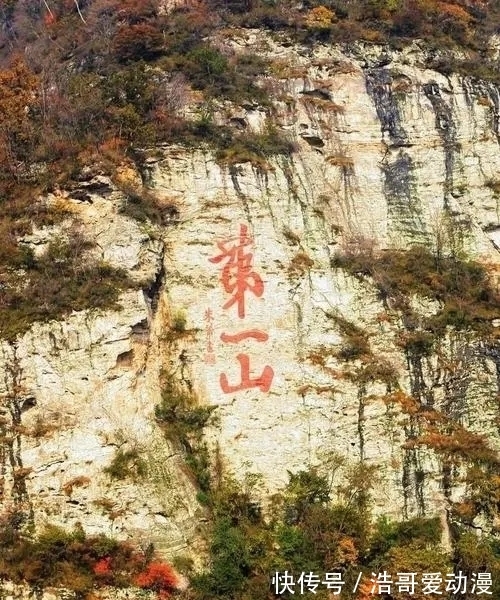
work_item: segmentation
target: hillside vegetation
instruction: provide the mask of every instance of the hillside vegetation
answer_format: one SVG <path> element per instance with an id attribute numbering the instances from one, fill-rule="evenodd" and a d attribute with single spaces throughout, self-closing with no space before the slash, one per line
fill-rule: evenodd
<path id="1" fill-rule="evenodd" d="M 324 42 L 343 43 L 359 40 L 400 46 L 414 39 L 423 38 L 428 46 L 435 49 L 466 48 L 468 58 L 455 62 L 437 57 L 434 66 L 445 71 L 457 68 L 474 69 L 477 75 L 496 77 L 496 69 L 488 68 L 488 38 L 500 28 L 500 10 L 495 2 L 472 1 L 438 2 L 431 0 L 329 0 L 324 3 L 308 0 L 300 7 L 288 1 L 239 0 L 187 2 L 167 12 L 159 0 L 62 0 L 34 3 L 21 0 L 2 0 L 0 7 L 0 85 L 5 92 L 0 101 L 0 191 L 4 196 L 22 183 L 46 186 L 75 175 L 80 167 L 98 157 L 104 162 L 114 163 L 134 147 L 161 142 L 204 140 L 226 149 L 235 133 L 216 129 L 202 114 L 197 122 L 184 119 L 183 109 L 193 89 L 207 100 L 213 99 L 270 104 L 265 92 L 255 84 L 255 76 L 266 72 L 268 65 L 255 54 L 230 56 L 210 40 L 215 32 L 234 27 L 262 28 L 305 44 Z"/>
<path id="2" fill-rule="evenodd" d="M 142 149 L 162 144 L 209 145 L 219 163 L 230 169 L 240 162 L 249 162 L 260 172 L 267 172 L 269 158 L 289 156 L 298 150 L 294 142 L 272 123 L 273 99 L 257 79 L 273 70 L 269 61 L 250 52 L 232 53 L 216 40 L 236 30 L 258 28 L 297 44 L 340 43 L 387 44 L 397 49 L 419 38 L 429 50 L 429 66 L 446 74 L 454 70 L 497 82 L 498 76 L 490 45 L 491 36 L 500 31 L 499 2 L 414 0 L 306 0 L 301 6 L 289 0 L 199 0 L 167 10 L 160 0 L 0 0 L 0 337 L 12 343 L 36 321 L 47 321 L 90 307 L 117 308 L 120 291 L 134 286 L 123 271 L 91 257 L 94 244 L 74 230 L 68 238 L 55 239 L 37 256 L 22 239 L 38 226 L 55 226 L 69 216 L 63 210 L 41 202 L 43 196 L 82 181 L 82 171 L 116 178 L 116 166 L 143 161 Z M 425 447 L 440 459 L 444 488 L 453 475 L 467 489 L 461 501 L 449 502 L 450 553 L 439 547 L 444 533 L 438 518 L 418 517 L 399 523 L 373 517 L 372 483 L 377 474 L 364 464 L 332 464 L 328 475 L 311 470 L 290 474 L 289 485 L 273 498 L 271 517 L 258 502 L 255 482 L 241 490 L 228 474 L 212 473 L 202 431 L 212 412 L 191 402 L 190 397 L 168 380 L 154 418 L 185 460 L 208 518 L 207 568 L 201 573 L 186 559 L 177 565 L 192 581 L 184 597 L 193 600 L 261 600 L 275 598 L 269 582 L 274 571 L 339 571 L 351 587 L 361 571 L 365 576 L 362 595 L 344 594 L 344 598 L 368 598 L 370 573 L 378 570 L 493 573 L 493 597 L 500 595 L 500 550 L 498 523 L 500 480 L 497 454 L 484 436 L 467 431 L 449 411 L 434 409 L 417 385 L 410 396 L 403 393 L 393 372 L 377 359 L 364 332 L 352 324 L 336 318 L 344 343 L 337 356 L 343 378 L 363 389 L 377 381 L 387 386 L 386 404 L 397 407 L 410 425 L 406 450 Z M 388 314 L 403 323 L 399 344 L 418 382 L 428 357 L 447 342 L 449 333 L 477 337 L 488 351 L 498 346 L 493 323 L 500 307 L 500 299 L 485 267 L 463 256 L 436 256 L 419 246 L 407 251 L 370 252 L 367 248 L 335 254 L 330 267 L 361 283 L 373 285 Z M 167 598 L 178 585 L 176 573 L 149 548 L 145 553 L 102 536 L 88 537 L 77 528 L 72 534 L 50 527 L 36 537 L 18 514 L 6 511 L 0 518 L 0 577 L 40 589 L 50 585 L 67 587 L 83 598 L 91 598 L 96 588 L 136 586 Z M 256 133 L 214 123 L 212 106 L 219 103 L 265 108 L 269 117 L 266 130 Z M 153 220 L 159 211 L 154 199 L 123 189 L 131 201 L 121 214 L 144 221 Z M 143 470 L 137 455 L 120 453 L 106 473 L 121 480 Z M 424 320 L 413 308 L 414 297 L 435 302 L 440 309 Z M 304 273 L 314 262 L 302 253 L 291 267 Z M 485 535 L 477 541 L 475 518 L 483 518 Z M 179 318 L 171 336 L 184 334 L 185 322 Z M 200 110 L 194 114 L 187 109 L 194 97 Z M 307 357 L 324 367 L 325 356 Z M 335 476 L 341 465 L 347 474 L 343 480 Z M 382 597 L 395 600 L 406 596 L 396 594 Z M 328 598 L 326 593 L 306 597 Z"/>

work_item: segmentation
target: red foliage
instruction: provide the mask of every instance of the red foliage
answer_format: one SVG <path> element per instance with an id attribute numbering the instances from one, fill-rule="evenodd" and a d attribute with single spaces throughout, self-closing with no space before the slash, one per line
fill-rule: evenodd
<path id="1" fill-rule="evenodd" d="M 111 575 L 111 567 L 110 565 L 111 561 L 111 557 L 108 557 L 101 559 L 95 564 L 93 569 L 95 574 L 96 575 L 101 577 Z"/>
<path id="2" fill-rule="evenodd" d="M 167 564 L 158 562 L 151 562 L 146 568 L 146 569 L 137 576 L 134 583 L 139 587 L 156 591 L 161 598 L 164 599 L 169 597 L 169 592 L 176 588 L 179 584 L 179 578 L 171 566 Z"/>
<path id="3" fill-rule="evenodd" d="M 43 20 L 45 25 L 49 27 L 49 26 L 53 25 L 56 21 L 56 19 L 55 15 L 51 12 L 46 12 L 43 18 Z"/>
<path id="4" fill-rule="evenodd" d="M 126 25 L 119 28 L 113 39 L 113 47 L 118 60 L 125 62 L 132 60 L 138 60 L 142 59 L 147 60 L 151 59 L 159 55 L 162 51 L 164 43 L 162 33 L 153 25 L 146 23 L 137 23 L 139 24 Z"/>

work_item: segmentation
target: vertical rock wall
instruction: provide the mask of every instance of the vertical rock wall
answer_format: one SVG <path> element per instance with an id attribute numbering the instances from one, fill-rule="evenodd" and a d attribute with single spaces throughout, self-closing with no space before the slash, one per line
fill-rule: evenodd
<path id="1" fill-rule="evenodd" d="M 470 431 L 487 435 L 493 448 L 498 448 L 496 358 L 472 336 L 453 334 L 428 358 L 410 356 L 397 344 L 406 324 L 389 313 L 373 287 L 331 266 L 334 253 L 351 236 L 371 238 L 382 248 L 421 243 L 432 249 L 440 242 L 445 215 L 454 223 L 454 243 L 473 256 L 496 262 L 498 224 L 496 181 L 499 159 L 496 87 L 419 68 L 412 51 L 381 60 L 375 56 L 365 60 L 321 48 L 309 53 L 268 43 L 268 53 L 302 75 L 272 82 L 282 91 L 275 118 L 299 143 L 299 151 L 290 158 L 269 159 L 267 168 L 249 162 L 228 166 L 219 165 L 209 152 L 168 149 L 161 159 L 149 161 L 149 178 L 157 194 L 173 194 L 181 206 L 181 222 L 167 239 L 165 292 L 170 306 L 186 316 L 191 338 L 179 341 L 177 370 L 181 364 L 202 401 L 215 406 L 218 423 L 209 430 L 212 447 L 219 447 L 229 469 L 242 479 L 245 473 L 262 473 L 265 491 L 271 492 L 286 483 L 287 472 L 318 464 L 327 471 L 335 453 L 378 466 L 375 498 L 379 510 L 400 517 L 433 513 L 464 492 L 457 475 L 450 485 L 437 455 L 425 446 L 408 445 L 416 434 L 411 417 L 386 401 L 395 388 L 412 396 L 422 405 L 441 410 Z M 342 321 L 352 323 L 368 335 L 372 355 L 394 376 L 377 376 L 361 385 L 348 377 L 337 355 L 343 344 Z M 234 298 L 237 270 L 230 257 L 214 263 L 222 248 L 236 248 L 242 225 L 248 228 L 251 243 L 242 250 L 263 283 L 262 295 L 245 290 L 246 317 L 238 317 L 235 305 L 223 307 Z M 269 390 L 247 381 L 246 389 L 228 390 L 227 381 L 241 383 L 247 374 L 240 355 L 247 355 L 254 380 L 272 367 L 273 377 Z M 227 343 L 227 335 L 250 329 L 265 333 L 266 341 L 250 337 L 238 343 Z M 423 316 L 437 312 L 437 304 L 416 302 Z M 264 128 L 253 107 L 243 118 Z M 246 40 L 246 49 L 264 45 L 258 37 Z M 213 338 L 215 359 L 205 356 Z M 224 281 L 224 264 L 234 279 Z M 207 329 L 207 313 L 213 321 Z"/>
<path id="2" fill-rule="evenodd" d="M 475 257 L 497 263 L 499 242 L 499 94 L 496 86 L 440 74 L 420 67 L 418 48 L 392 54 L 361 48 L 348 55 L 335 48 L 304 49 L 280 45 L 255 31 L 232 43 L 235 51 L 256 50 L 273 59 L 277 73 L 261 81 L 276 97 L 272 121 L 299 144 L 296 153 L 254 163 L 218 164 L 212 151 L 173 146 L 155 150 L 146 160 L 143 176 L 158 197 L 177 203 L 180 221 L 163 229 L 139 226 L 116 212 L 124 197 L 108 182 L 107 193 L 91 193 L 85 202 L 66 194 L 65 199 L 107 260 L 128 270 L 151 294 L 128 292 L 121 297 L 122 311 L 76 313 L 60 322 L 36 325 L 14 343 L 2 343 L 0 375 L 2 449 L 0 453 L 3 504 L 20 503 L 36 524 L 82 525 L 86 530 L 153 542 L 172 553 L 184 550 L 193 539 L 201 514 L 194 500 L 196 491 L 176 449 L 167 443 L 152 416 L 161 398 L 159 372 L 175 377 L 203 403 L 216 408 L 205 436 L 215 454 L 218 448 L 225 468 L 242 480 L 247 473 L 261 474 L 263 494 L 279 489 L 288 479 L 287 473 L 315 465 L 327 473 L 339 456 L 377 466 L 374 496 L 377 510 L 399 518 L 437 513 L 463 492 L 459 472 L 447 473 L 435 451 L 408 443 L 415 435 L 415 419 L 394 400 L 396 392 L 414 397 L 421 406 L 443 411 L 471 433 L 486 434 L 492 447 L 498 450 L 498 351 L 467 334 L 449 334 L 430 357 L 415 356 L 401 350 L 400 338 L 408 332 L 405 322 L 381 300 L 374 286 L 331 265 L 335 252 L 351 238 L 372 239 L 380 248 L 405 247 L 416 242 L 435 248 L 443 231 L 444 215 L 455 225 L 456 243 Z M 136 449 L 147 462 L 148 479 L 113 481 L 105 471 L 119 450 Z M 359 378 L 360 362 L 341 360 L 348 327 L 366 337 L 373 375 Z M 237 118 L 250 130 L 264 130 L 268 123 L 264 109 L 249 105 Z M 437 310 L 436 303 L 413 299 L 415 312 L 426 317 Z M 223 122 L 235 116 L 220 108 L 213 118 Z M 43 234 L 26 241 L 44 245 Z"/>

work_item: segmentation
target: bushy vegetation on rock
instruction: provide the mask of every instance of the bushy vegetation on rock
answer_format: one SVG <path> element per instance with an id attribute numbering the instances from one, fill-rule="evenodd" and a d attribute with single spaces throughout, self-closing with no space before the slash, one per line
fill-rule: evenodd
<path id="1" fill-rule="evenodd" d="M 11 0 L 0 5 L 0 66 L 0 82 L 6 91 L 1 102 L 1 154 L 0 191 L 12 180 L 34 179 L 42 183 L 61 176 L 67 176 L 80 165 L 107 155 L 114 160 L 131 146 L 196 138 L 197 132 L 185 119 L 182 110 L 193 90 L 200 92 L 207 101 L 213 99 L 269 106 L 267 94 L 255 81 L 256 76 L 267 73 L 267 62 L 253 54 L 233 52 L 210 41 L 210 36 L 229 26 L 258 27 L 281 31 L 306 43 L 322 40 L 341 42 L 362 39 L 378 43 L 421 38 L 438 46 L 456 44 L 473 52 L 486 48 L 487 37 L 500 22 L 500 16 L 494 3 L 422 0 L 357 0 L 349 3 L 327 0 L 323 3 L 310 0 L 300 7 L 283 0 L 271 3 L 263 0 L 223 2 L 208 0 L 179 7 L 166 14 L 158 0 L 138 1 L 97 0 L 70 3 L 53 0 L 33 6 L 18 0 Z M 289 153 L 291 148 L 274 144 L 274 151 Z M 46 164 L 43 177 L 32 166 Z M 469 65 L 478 63 L 469 57 Z"/>
<path id="2" fill-rule="evenodd" d="M 107 586 L 122 588 L 133 586 L 156 591 L 161 599 L 168 598 L 179 584 L 179 578 L 172 567 L 155 556 L 154 549 L 150 548 L 145 552 L 138 551 L 129 543 L 117 541 L 104 535 L 94 536 L 87 536 L 81 528 L 76 528 L 72 531 L 67 531 L 55 526 L 48 526 L 38 535 L 33 538 L 26 535 L 22 515 L 14 510 L 3 512 L 0 518 L 0 578 L 19 584 L 27 584 L 34 590 L 39 592 L 48 587 L 60 587 L 71 591 L 81 598 L 91 598 L 94 590 Z"/>
<path id="3" fill-rule="evenodd" d="M 369 277 L 379 292 L 380 298 L 384 301 L 390 298 L 395 302 L 399 300 L 400 304 L 411 295 L 421 296 L 439 302 L 442 308 L 422 325 L 422 330 L 429 335 L 440 336 L 447 326 L 462 330 L 471 329 L 485 333 L 492 332 L 492 321 L 498 317 L 500 306 L 500 295 L 493 288 L 486 268 L 476 261 L 453 255 L 441 256 L 425 247 L 416 245 L 407 250 L 387 250 L 377 253 L 369 248 L 351 249 L 344 253 L 340 253 L 334 258 L 333 265 L 346 270 L 357 277 Z M 427 346 L 422 336 L 419 342 L 415 338 L 407 344 L 423 344 L 422 348 Z"/>
<path id="4" fill-rule="evenodd" d="M 359 280 L 374 286 L 386 310 L 385 316 L 394 326 L 394 342 L 405 354 L 410 375 L 410 392 L 405 394 L 396 381 L 391 382 L 383 399 L 390 406 L 397 407 L 406 416 L 404 423 L 406 438 L 403 448 L 409 456 L 416 449 L 429 449 L 437 457 L 443 477 L 443 486 L 453 518 L 467 529 L 480 517 L 489 523 L 495 537 L 498 533 L 494 523 L 500 507 L 499 485 L 500 461 L 497 452 L 486 436 L 474 431 L 474 418 L 468 415 L 469 366 L 461 357 L 497 356 L 498 348 L 497 318 L 500 312 L 500 295 L 495 285 L 496 272 L 470 258 L 456 242 L 457 229 L 452 229 L 453 236 L 444 244 L 442 236 L 433 246 L 416 245 L 406 250 L 397 249 L 377 250 L 371 240 L 355 239 L 347 241 L 332 261 L 334 266 L 347 272 Z M 355 340 L 366 341 L 366 336 L 360 338 L 359 330 L 341 323 L 340 328 L 347 342 L 356 334 Z M 449 492 L 453 483 L 466 483 L 465 491 L 460 501 L 452 501 Z M 366 363 L 367 349 L 343 358 Z M 440 381 L 443 390 L 440 394 L 425 382 L 424 372 L 429 380 Z M 358 376 L 364 371 L 352 369 L 353 381 L 363 387 L 367 382 Z M 431 308 L 418 308 L 421 301 L 431 302 Z M 461 388 L 454 387 L 454 381 L 461 381 Z M 355 348 L 364 348 L 359 341 Z"/>
<path id="5" fill-rule="evenodd" d="M 500 558 L 494 540 L 487 537 L 480 538 L 458 526 L 452 530 L 455 551 L 448 553 L 441 545 L 442 529 L 438 518 L 413 518 L 399 523 L 383 517 L 374 520 L 371 513 L 371 482 L 374 475 L 373 470 L 361 464 L 347 469 L 344 483 L 332 486 L 331 481 L 314 470 L 303 471 L 290 475 L 290 480 L 283 492 L 275 496 L 272 510 L 265 516 L 254 496 L 254 490 L 251 484 L 239 488 L 232 479 L 224 478 L 212 490 L 213 524 L 211 528 L 208 569 L 202 572 L 191 572 L 192 597 L 198 600 L 246 600 L 252 598 L 271 599 L 276 597 L 271 578 L 274 573 L 287 571 L 297 579 L 302 572 L 318 574 L 321 578 L 325 572 L 340 572 L 345 583 L 341 596 L 351 600 L 370 597 L 374 572 L 434 572 L 451 573 L 460 571 L 469 576 L 482 570 L 493 573 L 494 594 L 500 590 L 494 576 L 500 573 Z M 319 586 L 315 593 L 306 590 L 302 597 L 325 599 L 329 597 L 325 586 Z M 380 595 L 385 598 L 404 599 L 407 595 L 396 590 L 392 595 Z M 363 573 L 358 593 L 352 592 L 359 573 Z M 422 600 L 428 596 L 418 588 L 413 596 Z M 282 597 L 291 598 L 295 595 L 285 591 Z M 301 588 L 296 583 L 295 593 Z"/>
<path id="6" fill-rule="evenodd" d="M 77 232 L 68 240 L 52 240 L 41 255 L 36 257 L 28 246 L 13 245 L 13 254 L 0 260 L 2 294 L 0 302 L 0 337 L 12 339 L 27 330 L 34 321 L 47 321 L 58 318 L 71 312 L 88 308 L 117 308 L 120 290 L 132 287 L 132 283 L 123 270 L 112 267 L 102 261 L 88 258 L 88 252 L 93 245 Z"/>
<path id="7" fill-rule="evenodd" d="M 160 143 L 208 144 L 215 150 L 218 162 L 232 169 L 235 163 L 248 162 L 263 172 L 269 169 L 269 158 L 292 155 L 296 147 L 283 131 L 272 124 L 261 134 L 240 131 L 238 127 L 215 125 L 210 115 L 214 101 L 258 106 L 272 114 L 272 103 L 264 86 L 258 84 L 258 76 L 270 73 L 267 62 L 249 51 L 235 52 L 220 41 L 231 28 L 259 27 L 283 34 L 301 43 L 364 41 L 400 44 L 419 37 L 438 48 L 458 46 L 467 49 L 466 69 L 481 69 L 480 76 L 492 76 L 487 60 L 476 60 L 474 53 L 486 54 L 488 35 L 497 29 L 500 17 L 496 3 L 461 1 L 439 2 L 432 0 L 357 0 L 347 3 L 336 0 L 309 0 L 301 5 L 282 0 L 271 2 L 264 0 L 205 0 L 178 6 L 167 13 L 159 0 L 93 0 L 69 2 L 50 0 L 36 4 L 13 0 L 0 2 L 0 201 L 0 226 L 4 241 L 0 248 L 2 279 L 25 258 L 17 242 L 20 234 L 29 232 L 33 224 L 49 224 L 61 218 L 61 211 L 43 205 L 38 199 L 43 194 L 76 178 L 85 165 L 96 164 L 101 171 L 112 174 L 117 164 L 136 159 L 135 149 Z M 157 218 L 157 207 L 143 202 L 128 201 L 123 212 L 142 219 Z M 196 97 L 199 104 L 206 107 L 199 119 L 185 116 L 184 107 Z M 445 71 L 461 67 L 454 59 L 439 55 L 435 67 Z M 470 318 L 458 307 L 449 306 L 449 315 L 442 315 L 444 320 Z M 39 316 L 32 314 L 32 320 L 58 313 L 38 306 Z M 23 327 L 14 327 L 9 336 L 21 331 Z M 81 302 L 72 302 L 73 309 L 83 306 Z"/>

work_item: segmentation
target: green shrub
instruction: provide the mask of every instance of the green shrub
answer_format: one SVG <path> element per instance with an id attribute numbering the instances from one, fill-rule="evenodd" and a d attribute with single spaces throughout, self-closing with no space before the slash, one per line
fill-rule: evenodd
<path id="1" fill-rule="evenodd" d="M 211 491 L 214 522 L 209 543 L 209 561 L 208 570 L 191 578 L 193 600 L 247 600 L 270 597 L 270 577 L 275 571 L 292 573 L 297 577 L 302 572 L 322 573 L 332 571 L 342 571 L 346 584 L 345 591 L 349 599 L 347 583 L 353 588 L 359 573 L 383 572 L 440 572 L 444 574 L 461 570 L 469 576 L 478 572 L 493 572 L 494 594 L 498 586 L 495 576 L 500 566 L 500 544 L 490 537 L 456 529 L 452 531 L 454 550 L 451 557 L 440 545 L 442 533 L 440 519 L 418 517 L 398 522 L 382 517 L 372 522 L 369 493 L 374 470 L 359 464 L 347 471 L 345 484 L 338 488 L 335 501 L 330 501 L 330 484 L 313 470 L 290 474 L 290 483 L 274 500 L 273 508 L 265 520 L 250 493 L 243 492 L 233 480 L 222 479 Z M 406 595 L 395 590 L 394 599 L 404 600 Z M 420 600 L 427 598 L 418 588 L 414 596 Z M 318 589 L 318 594 L 304 597 L 324 598 Z"/>
<path id="2" fill-rule="evenodd" d="M 189 72 L 191 81 L 196 89 L 203 89 L 209 85 L 214 83 L 215 79 L 228 71 L 229 66 L 227 58 L 216 49 L 206 45 L 200 45 L 192 50 L 187 56 L 192 65 Z"/>
<path id="3" fill-rule="evenodd" d="M 4 287 L 4 294 L 0 308 L 0 336 L 11 340 L 25 331 L 36 321 L 47 321 L 58 318 L 71 312 L 92 308 L 116 309 L 120 291 L 135 286 L 123 270 L 114 268 L 101 261 L 90 260 L 84 255 L 93 245 L 79 234 L 75 234 L 69 241 L 57 240 L 50 242 L 44 254 L 37 258 L 28 254 L 25 260 L 25 272 L 21 284 L 19 272 L 7 271 Z M 24 292 L 29 288 L 30 294 Z"/>
<path id="4" fill-rule="evenodd" d="M 278 526 L 276 532 L 276 541 L 280 548 L 279 559 L 280 569 L 294 572 L 309 571 L 317 571 L 321 565 L 320 559 L 315 552 L 312 541 L 301 527 L 285 523 Z"/>
<path id="5" fill-rule="evenodd" d="M 453 562 L 455 566 L 455 572 L 459 570 L 464 572 L 468 578 L 475 577 L 477 573 L 491 573 L 492 578 L 491 597 L 498 597 L 500 593 L 500 547 L 498 539 L 483 535 L 479 536 L 476 531 L 469 531 L 465 528 L 456 532 L 456 540 L 454 546 Z"/>
<path id="6" fill-rule="evenodd" d="M 198 441 L 195 446 L 184 438 L 184 447 L 186 451 L 185 461 L 191 472 L 200 490 L 200 499 L 203 500 L 199 503 L 210 505 L 211 499 L 209 494 L 211 482 L 210 469 L 211 467 L 209 451 L 207 445 Z"/>
<path id="7" fill-rule="evenodd" d="M 170 431 L 175 431 L 176 435 L 181 438 L 195 432 L 199 431 L 204 427 L 213 411 L 214 407 L 205 407 L 193 406 L 194 399 L 191 394 L 183 389 L 180 382 L 176 382 L 172 376 L 163 376 L 162 400 L 161 404 L 155 407 L 155 415 L 158 421 L 171 429 Z"/>
<path id="8" fill-rule="evenodd" d="M 135 479 L 139 479 L 145 477 L 147 473 L 147 466 L 145 460 L 140 455 L 139 451 L 136 449 L 132 449 L 124 451 L 120 447 L 117 451 L 112 461 L 109 466 L 104 468 L 103 471 L 113 479 L 117 479 L 122 480 L 128 477 Z"/>
<path id="9" fill-rule="evenodd" d="M 244 54 L 228 58 L 217 49 L 205 42 L 201 43 L 197 42 L 180 51 L 179 47 L 169 57 L 170 62 L 187 77 L 194 89 L 203 91 L 205 98 L 223 98 L 239 103 L 247 101 L 255 101 L 262 105 L 268 106 L 270 103 L 264 90 L 255 85 L 255 77 L 265 72 L 267 64 L 264 60 L 253 54 Z"/>
<path id="10" fill-rule="evenodd" d="M 289 483 L 285 492 L 287 510 L 293 515 L 290 522 L 300 522 L 309 506 L 316 504 L 324 504 L 328 502 L 330 498 L 330 489 L 325 479 L 317 474 L 312 470 L 307 471 L 300 471 L 294 474 L 289 472 Z"/>
<path id="11" fill-rule="evenodd" d="M 171 326 L 172 330 L 178 333 L 184 333 L 186 330 L 187 318 L 183 311 L 178 311 L 173 317 Z"/>
<path id="12" fill-rule="evenodd" d="M 240 591 L 250 570 L 247 541 L 241 528 L 234 527 L 229 518 L 218 520 L 215 526 L 211 544 L 210 553 L 212 558 L 210 575 L 209 579 L 210 591 L 217 597 L 227 597 Z"/>
<path id="13" fill-rule="evenodd" d="M 203 429 L 210 418 L 215 407 L 206 407 L 196 406 L 196 400 L 190 391 L 184 389 L 180 381 L 176 381 L 172 375 L 162 373 L 162 402 L 155 407 L 155 417 L 164 430 L 169 439 L 180 446 L 184 453 L 186 464 L 190 467 L 191 472 L 201 491 L 206 494 L 210 488 L 210 464 L 208 446 L 202 441 Z"/>
<path id="14" fill-rule="evenodd" d="M 389 551 L 396 546 L 400 547 L 410 545 L 410 544 L 425 547 L 429 545 L 435 546 L 439 546 L 442 532 L 440 522 L 438 517 L 430 518 L 417 517 L 401 522 L 395 522 L 390 520 L 385 516 L 380 516 L 376 522 L 370 541 L 369 549 L 366 556 L 367 562 L 375 568 L 383 567 L 383 563 Z"/>

